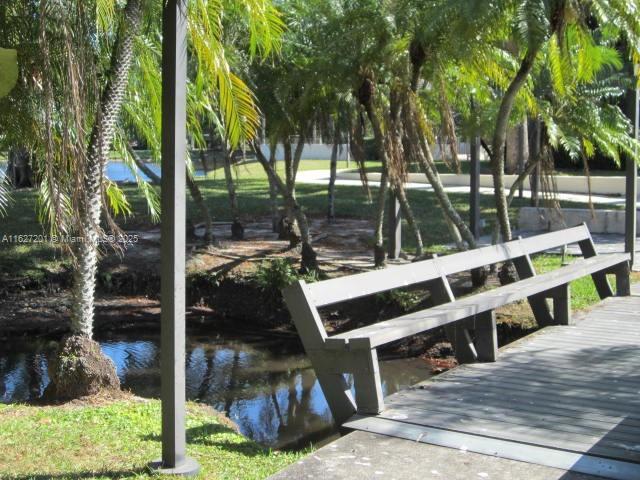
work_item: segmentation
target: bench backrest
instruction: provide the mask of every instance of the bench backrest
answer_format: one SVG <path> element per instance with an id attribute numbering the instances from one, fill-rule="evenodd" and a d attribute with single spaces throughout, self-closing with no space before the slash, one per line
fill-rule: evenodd
<path id="1" fill-rule="evenodd" d="M 589 256 L 595 254 L 590 233 L 586 224 L 579 226 L 526 238 L 519 238 L 509 242 L 485 247 L 409 264 L 342 277 L 305 285 L 307 300 L 313 304 L 316 308 L 399 288 L 443 278 L 445 276 L 515 259 L 573 243 L 581 243 L 583 254 Z"/>

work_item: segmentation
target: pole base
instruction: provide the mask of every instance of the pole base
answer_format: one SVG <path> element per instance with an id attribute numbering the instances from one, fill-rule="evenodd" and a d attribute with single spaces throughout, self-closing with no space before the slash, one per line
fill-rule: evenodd
<path id="1" fill-rule="evenodd" d="M 182 463 L 175 467 L 164 467 L 162 460 L 157 460 L 150 463 L 148 467 L 152 470 L 154 474 L 163 475 L 172 475 L 188 477 L 196 476 L 200 471 L 200 466 L 197 461 L 187 456 Z"/>

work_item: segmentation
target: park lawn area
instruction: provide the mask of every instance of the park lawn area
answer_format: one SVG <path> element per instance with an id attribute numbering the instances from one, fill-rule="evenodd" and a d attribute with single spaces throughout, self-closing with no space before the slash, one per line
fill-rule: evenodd
<path id="1" fill-rule="evenodd" d="M 152 475 L 145 465 L 161 456 L 160 428 L 161 414 L 159 401 L 133 398 L 94 405 L 31 406 L 15 404 L 0 406 L 0 478 L 7 480 L 13 479 L 48 478 L 62 479 L 164 478 Z M 202 470 L 197 478 L 226 480 L 241 479 L 264 479 L 299 459 L 305 452 L 298 453 L 271 451 L 236 433 L 206 406 L 189 403 L 188 408 L 187 426 L 188 454 L 200 463 Z"/>
<path id="2" fill-rule="evenodd" d="M 47 271 L 55 271 L 68 262 L 61 250 L 48 243 L 17 243 L 5 240 L 12 235 L 35 235 L 44 234 L 36 214 L 37 194 L 35 190 L 13 192 L 13 200 L 8 209 L 8 215 L 0 221 L 0 274 L 32 278 L 36 281 L 45 275 Z M 236 166 L 238 199 L 241 214 L 245 223 L 269 215 L 269 204 L 268 181 L 261 166 L 255 162 Z M 423 241 L 427 250 L 434 252 L 446 251 L 451 242 L 447 228 L 433 193 L 422 190 L 408 190 L 408 195 L 423 237 Z M 209 173 L 208 177 L 196 179 L 215 221 L 230 221 L 231 217 L 224 175 L 219 170 Z M 374 207 L 361 186 L 337 186 L 336 213 L 340 218 L 373 219 Z M 135 185 L 124 185 L 123 190 L 131 206 L 131 214 L 115 218 L 124 230 L 148 229 L 154 226 L 143 197 Z M 327 205 L 327 189 L 324 185 L 300 184 L 297 188 L 298 199 L 310 218 L 325 218 Z M 468 194 L 450 194 L 451 200 L 464 219 L 469 217 Z M 481 195 L 482 218 L 491 219 L 496 215 L 492 196 Z M 301 161 L 300 170 L 328 169 L 329 162 L 320 160 Z M 187 213 L 193 222 L 198 223 L 201 219 L 189 195 L 187 197 Z M 404 230 L 404 247 L 410 254 L 416 243 L 405 223 Z M 528 201 L 515 198 L 510 211 L 511 217 L 515 223 L 519 206 L 528 205 Z M 583 203 L 563 202 L 564 207 L 587 208 Z M 278 162 L 279 170 L 282 174 L 283 162 Z M 339 168 L 346 167 L 346 162 L 340 162 Z M 492 225 L 488 224 L 485 233 L 490 231 Z M 372 187 L 371 192 L 374 196 L 377 189 Z"/>

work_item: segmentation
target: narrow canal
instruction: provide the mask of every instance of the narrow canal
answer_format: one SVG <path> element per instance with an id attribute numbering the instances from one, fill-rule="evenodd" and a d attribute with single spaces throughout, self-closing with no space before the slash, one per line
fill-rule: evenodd
<path id="1" fill-rule="evenodd" d="M 318 444 L 332 437 L 336 433 L 328 407 L 313 371 L 304 355 L 288 353 L 277 341 L 258 338 L 240 341 L 191 336 L 187 338 L 186 374 L 188 399 L 205 403 L 226 414 L 237 424 L 243 434 L 266 446 L 273 448 L 304 448 L 311 442 Z M 6 342 L 0 353 L 0 401 L 7 403 L 32 400 L 39 397 L 48 383 L 47 357 L 55 348 L 55 341 L 19 341 Z M 159 397 L 160 385 L 159 354 L 159 334 L 136 335 L 136 339 L 114 336 L 99 339 L 103 350 L 115 363 L 123 388 L 143 397 Z M 428 378 L 431 374 L 428 365 L 419 358 L 383 361 L 381 366 L 384 393 L 389 394 Z"/>

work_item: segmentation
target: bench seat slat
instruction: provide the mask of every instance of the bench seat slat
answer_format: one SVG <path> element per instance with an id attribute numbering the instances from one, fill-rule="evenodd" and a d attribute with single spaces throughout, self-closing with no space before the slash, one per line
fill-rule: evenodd
<path id="1" fill-rule="evenodd" d="M 629 260 L 629 254 L 612 254 L 578 260 L 567 266 L 504 286 L 424 310 L 374 324 L 330 337 L 325 341 L 328 348 L 345 348 L 348 342 L 365 340 L 373 348 L 413 335 L 482 313 L 546 291 L 587 275 L 619 265 Z"/>

